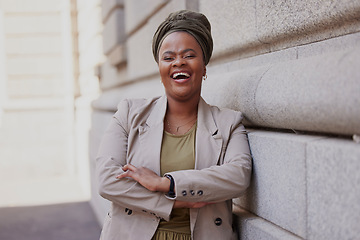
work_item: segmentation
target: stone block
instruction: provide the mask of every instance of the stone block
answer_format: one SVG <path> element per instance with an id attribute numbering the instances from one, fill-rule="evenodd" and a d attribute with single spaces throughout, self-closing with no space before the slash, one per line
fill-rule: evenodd
<path id="1" fill-rule="evenodd" d="M 117 8 L 117 9 L 113 11 L 111 15 L 109 17 L 104 26 L 103 35 L 103 50 L 106 55 L 108 55 L 111 50 L 117 45 L 124 43 L 124 42 L 126 38 L 125 31 L 124 14 L 125 16 L 124 9 L 120 8 Z"/>
<path id="2" fill-rule="evenodd" d="M 357 66 L 360 61 L 360 48 L 353 48 L 345 51 L 333 52 L 321 55 L 287 62 L 273 66 L 262 76 L 257 86 L 256 93 L 256 110 L 261 113 L 262 125 L 271 126 L 277 128 L 283 128 L 322 132 L 345 134 L 353 135 L 360 132 L 360 108 L 356 107 L 360 104 L 360 72 Z M 276 115 L 277 120 L 273 119 Z"/>
<path id="3" fill-rule="evenodd" d="M 16 171 L 17 179 L 25 178 L 34 180 L 39 178 L 46 177 L 57 176 L 70 173 L 71 167 L 68 160 L 71 155 L 71 146 L 69 145 L 70 127 L 67 123 L 67 116 L 65 109 L 38 110 L 28 111 L 27 109 L 19 110 L 11 109 L 14 111 L 8 111 L 3 116 L 2 128 L 0 130 L 0 156 L 1 162 L 0 175 L 11 182 Z"/>
<path id="4" fill-rule="evenodd" d="M 360 37 L 360 32 L 352 34 L 351 34 L 339 37 L 335 37 L 327 40 L 309 44 L 300 46 L 297 47 L 297 58 L 300 59 L 316 56 L 326 54 L 330 52 L 349 51 L 347 50 L 359 47 Z"/>
<path id="5" fill-rule="evenodd" d="M 278 133 L 262 131 L 251 131 L 248 135 L 253 159 L 253 172 L 251 185 L 246 194 L 239 199 L 234 200 L 235 203 L 263 218 L 301 237 L 306 237 L 306 166 L 305 162 L 306 148 L 307 143 L 318 138 L 318 137 L 305 136 L 287 133 Z"/>
<path id="6" fill-rule="evenodd" d="M 117 44 L 107 55 L 109 63 L 114 66 L 118 66 L 123 65 L 125 64 L 127 60 L 126 49 L 126 44 L 124 43 L 122 44 Z"/>
<path id="7" fill-rule="evenodd" d="M 126 78 L 126 68 L 122 68 L 121 70 L 111 65 L 109 61 L 108 61 L 101 65 L 101 75 L 100 86 L 102 90 L 107 90 L 112 88 L 115 87 L 123 82 Z"/>
<path id="8" fill-rule="evenodd" d="M 86 8 L 78 11 L 78 19 L 77 17 L 78 25 L 77 23 L 78 31 L 78 42 L 79 42 L 78 46 L 80 51 L 89 48 L 89 41 L 90 43 L 93 38 L 95 38 L 102 34 L 103 26 L 101 22 L 101 7 L 96 5 L 95 6 Z"/>
<path id="9" fill-rule="evenodd" d="M 233 54 L 235 49 L 239 48 L 242 49 L 251 48 L 260 44 L 257 37 L 256 20 L 256 9 L 254 1 L 238 0 L 223 1 L 219 0 L 211 1 L 203 0 L 199 0 L 199 10 L 206 15 L 210 22 L 212 27 L 212 34 L 214 42 L 214 49 L 213 58 L 229 53 Z"/>
<path id="10" fill-rule="evenodd" d="M 307 202 L 308 206 L 307 211 L 308 240 L 343 239 L 358 239 L 360 235 L 360 230 L 359 226 L 360 218 L 360 145 L 347 139 L 332 138 L 315 141 L 309 144 L 306 149 L 306 153 L 307 159 L 306 163 L 307 169 Z"/>
<path id="11" fill-rule="evenodd" d="M 299 51 L 295 48 L 242 60 L 229 64 L 219 65 L 215 67 L 209 66 L 208 78 L 203 87 L 204 97 L 214 104 L 239 110 L 243 112 L 247 120 L 253 125 L 280 128 L 351 135 L 359 134 L 360 128 L 360 108 L 356 107 L 360 104 L 360 72 L 357 64 L 360 60 L 360 49 L 355 43 L 356 36 L 352 38 L 348 37 L 348 42 L 352 42 L 356 45 L 341 49 L 335 46 L 333 51 L 319 53 L 326 43 L 311 44 L 310 49 L 317 48 L 319 52 L 312 56 L 306 56 L 306 45 L 299 50 L 304 58 L 297 58 Z M 279 56 L 284 53 L 284 57 Z M 257 61 L 259 66 L 255 66 Z"/>
<path id="12" fill-rule="evenodd" d="M 63 0 L 32 0 L 31 2 L 27 1 L 19 0 L 2 0 L 1 4 L 1 8 L 5 11 L 8 12 L 16 13 L 16 12 L 20 13 L 29 12 L 47 12 L 45 13 L 56 11 L 60 11 L 63 4 Z"/>
<path id="13" fill-rule="evenodd" d="M 158 12 L 140 29 L 130 36 L 127 42 L 127 59 L 128 75 L 129 79 L 133 79 L 140 78 L 144 76 L 156 74 L 158 72 L 158 68 L 152 54 L 152 38 L 158 26 L 171 12 L 186 8 L 185 7 L 185 0 L 179 1 L 172 1 L 166 5 Z"/>
<path id="14" fill-rule="evenodd" d="M 139 0 L 135 1 L 129 0 L 125 0 L 126 10 L 125 22 L 126 24 L 125 28 L 126 30 L 126 35 L 128 35 L 132 32 L 133 32 L 142 25 L 155 13 L 170 1 L 168 0 Z M 181 2 L 184 0 L 180 1 Z"/>
<path id="15" fill-rule="evenodd" d="M 128 98 L 150 98 L 163 95 L 164 93 L 163 85 L 160 82 L 159 78 L 156 77 L 146 81 L 142 81 L 136 82 L 122 86 L 122 87 L 107 91 L 101 95 L 98 99 L 93 102 L 92 105 L 94 109 L 99 110 L 114 112 L 117 110 L 117 106 L 119 102 L 123 99 Z"/>
<path id="16" fill-rule="evenodd" d="M 337 30 L 342 25 L 348 22 L 354 21 L 358 21 L 358 12 L 360 9 L 360 2 L 350 0 L 333 2 L 335 1 L 323 1 L 316 3 L 310 0 L 304 1 L 299 1 L 293 0 L 284 2 L 279 0 L 276 1 L 268 0 L 256 2 L 257 33 L 260 41 L 267 43 L 274 41 L 276 39 L 293 37 L 295 35 L 308 35 L 303 37 L 311 38 L 314 31 L 322 29 L 327 29 L 327 36 L 334 36 L 332 32 Z M 346 28 L 342 27 L 342 34 L 347 33 Z"/>
<path id="17" fill-rule="evenodd" d="M 239 231 L 239 239 L 246 240 L 255 240 L 253 239 L 260 240 L 298 240 L 303 239 L 273 224 L 244 210 L 240 208 L 235 208 L 234 211 L 235 215 L 235 219 L 236 225 Z"/>
<path id="18" fill-rule="evenodd" d="M 247 57 L 296 46 L 316 42 L 334 37 L 358 32 L 360 25 L 358 18 L 358 12 L 360 8 L 359 2 L 349 0 L 340 2 L 324 1 L 317 3 L 310 1 L 298 1 L 294 0 L 285 2 L 268 0 L 264 1 L 241 1 L 231 0 L 226 2 L 219 0 L 211 1 L 199 0 L 199 8 L 209 19 L 212 25 L 212 32 L 215 43 L 214 52 L 214 58 L 224 56 L 236 58 L 240 57 L 242 58 Z M 219 4 L 223 7 L 218 8 Z"/>
<path id="19" fill-rule="evenodd" d="M 90 39 L 86 42 L 86 48 L 82 47 L 79 53 L 79 64 L 80 72 L 88 71 L 93 73 L 93 68 L 101 62 L 103 61 L 104 57 L 102 53 L 102 38 L 100 34 L 99 34 L 94 37 Z"/>
<path id="20" fill-rule="evenodd" d="M 55 97 L 59 97 L 64 96 L 66 91 L 65 86 L 63 79 L 59 76 L 45 77 L 47 76 L 26 77 L 14 78 L 10 76 L 7 82 L 7 94 L 9 98 L 40 97 L 46 97 L 50 96 Z"/>
<path id="21" fill-rule="evenodd" d="M 62 21 L 60 13 L 55 13 L 48 15 L 28 15 L 30 16 L 22 15 L 10 15 L 6 16 L 6 20 L 4 22 L 4 31 L 6 35 L 21 34 L 30 34 L 34 35 L 34 33 L 38 33 L 57 34 L 61 33 L 62 27 Z"/>
<path id="22" fill-rule="evenodd" d="M 15 55 L 20 54 L 60 54 L 63 49 L 61 35 L 40 36 L 36 36 L 32 35 L 34 36 L 8 37 L 5 39 L 6 53 L 10 55 L 13 54 Z"/>
<path id="23" fill-rule="evenodd" d="M 109 14 L 117 8 L 124 8 L 124 0 L 103 0 L 101 1 L 102 15 L 102 20 L 104 23 L 109 16 Z"/>
<path id="24" fill-rule="evenodd" d="M 77 0 L 76 2 L 77 6 L 77 10 L 81 12 L 85 10 L 86 9 L 88 9 L 96 7 L 101 7 L 101 1 L 103 0 Z"/>
<path id="25" fill-rule="evenodd" d="M 31 56 L 26 56 L 22 56 L 14 57 L 7 57 L 7 71 L 8 75 L 16 76 L 19 75 L 60 75 L 62 72 L 62 64 L 63 64 L 61 56 L 43 56 L 39 55 Z"/>

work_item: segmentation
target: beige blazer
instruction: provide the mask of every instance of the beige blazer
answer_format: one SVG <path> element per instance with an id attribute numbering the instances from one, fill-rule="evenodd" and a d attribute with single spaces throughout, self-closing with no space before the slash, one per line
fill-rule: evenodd
<path id="1" fill-rule="evenodd" d="M 101 239 L 108 240 L 151 239 L 156 230 L 161 218 L 168 220 L 174 203 L 174 199 L 170 199 L 163 193 L 149 191 L 131 179 L 116 180 L 116 176 L 123 172 L 121 167 L 127 163 L 137 166 L 145 166 L 160 175 L 160 155 L 164 126 L 163 122 L 167 105 L 167 99 L 165 95 L 154 99 L 123 100 L 119 105 L 104 135 L 97 159 L 97 172 L 100 195 L 112 202 L 112 208 L 105 219 Z M 198 240 L 221 239 L 236 239 L 232 226 L 232 203 L 231 199 L 240 196 L 248 186 L 251 173 L 251 157 L 246 132 L 241 122 L 243 116 L 240 112 L 209 106 L 201 97 L 198 108 L 198 120 L 195 145 L 196 143 L 195 169 L 171 172 L 175 182 L 176 200 L 196 202 L 216 202 L 199 209 L 190 209 L 190 216 L 192 239 Z"/>

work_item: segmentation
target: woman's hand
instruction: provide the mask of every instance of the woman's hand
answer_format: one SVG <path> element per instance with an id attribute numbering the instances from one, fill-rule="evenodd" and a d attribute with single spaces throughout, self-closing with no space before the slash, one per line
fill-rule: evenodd
<path id="1" fill-rule="evenodd" d="M 116 177 L 117 179 L 121 179 L 127 177 L 129 177 L 133 179 L 149 190 L 152 191 L 168 192 L 170 187 L 170 181 L 169 179 L 165 177 L 161 177 L 151 170 L 145 167 L 138 167 L 138 168 L 130 164 L 128 164 L 121 168 L 125 172 Z"/>

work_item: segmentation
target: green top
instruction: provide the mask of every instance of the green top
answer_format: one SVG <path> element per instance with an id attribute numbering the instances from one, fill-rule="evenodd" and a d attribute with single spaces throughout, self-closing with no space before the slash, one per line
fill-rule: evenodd
<path id="1" fill-rule="evenodd" d="M 195 142 L 196 128 L 197 124 L 195 123 L 193 127 L 184 135 L 174 135 L 164 131 L 161 154 L 160 162 L 161 170 L 161 176 L 168 172 L 182 170 L 190 169 L 194 169 L 195 165 Z M 173 209 L 170 217 L 170 221 L 161 220 L 159 225 L 157 230 L 161 230 L 168 231 L 178 233 L 191 234 L 190 227 L 190 217 L 188 208 L 181 208 L 179 209 Z"/>

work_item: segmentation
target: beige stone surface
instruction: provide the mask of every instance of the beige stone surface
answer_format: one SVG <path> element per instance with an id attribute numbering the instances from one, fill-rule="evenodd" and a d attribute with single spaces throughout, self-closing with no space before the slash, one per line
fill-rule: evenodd
<path id="1" fill-rule="evenodd" d="M 62 78 L 49 76 L 50 77 L 42 76 L 40 77 L 23 77 L 17 78 L 9 77 L 7 83 L 8 90 L 7 94 L 9 98 L 17 98 L 40 97 L 47 97 L 51 96 L 56 97 L 61 97 L 65 94 L 66 90 L 65 84 L 60 80 Z"/>
<path id="2" fill-rule="evenodd" d="M 86 166 L 82 162 L 87 155 L 83 155 L 81 159 L 75 158 L 74 107 L 73 76 L 75 76 L 72 56 L 76 56 L 71 41 L 74 33 L 70 20 L 70 1 L 49 0 L 43 1 L 38 0 L 30 1 L 1 1 L 1 10 L 0 21 L 5 24 L 0 29 L 1 44 L 6 43 L 0 48 L 7 50 L 1 52 L 1 64 L 6 66 L 4 77 L 6 83 L 0 83 L 7 88 L 1 90 L 0 119 L 0 180 L 3 193 L 0 203 L 1 206 L 46 204 L 67 201 L 83 201 L 89 199 L 89 176 L 84 184 L 86 177 L 79 169 L 86 170 Z M 81 145 L 77 145 L 77 151 L 81 151 Z M 93 14 L 88 20 L 95 19 Z M 98 52 L 101 52 L 101 42 Z"/>
<path id="3" fill-rule="evenodd" d="M 101 65 L 101 75 L 100 86 L 103 91 L 113 88 L 126 81 L 126 68 L 120 70 L 112 65 L 109 61 L 106 61 L 105 63 Z"/>
<path id="4" fill-rule="evenodd" d="M 116 47 L 116 45 L 123 44 L 126 38 L 125 32 L 124 11 L 122 8 L 117 8 L 110 14 L 107 20 L 104 24 L 103 35 L 103 50 L 106 55 L 108 55 L 110 51 Z"/>
<path id="5" fill-rule="evenodd" d="M 215 41 L 214 54 L 214 58 L 222 57 L 243 58 L 256 55 L 318 41 L 359 31 L 360 27 L 360 22 L 358 19 L 358 12 L 360 8 L 359 2 L 354 0 L 340 1 L 322 1 L 318 3 L 311 1 L 272 1 L 268 0 L 264 1 L 239 1 L 231 0 L 226 2 L 218 0 L 212 1 L 200 0 L 199 5 L 200 11 L 205 13 L 208 17 L 212 25 L 213 35 Z M 220 4 L 223 8 L 217 8 Z"/>
<path id="6" fill-rule="evenodd" d="M 98 33 L 98 34 L 91 37 L 87 40 L 85 38 L 80 40 L 84 41 L 82 43 L 86 44 L 87 48 L 81 48 L 79 54 L 80 52 L 79 59 L 79 69 L 80 73 L 87 72 L 90 74 L 94 75 L 94 67 L 103 61 L 104 61 L 104 56 L 102 52 L 102 37 L 100 33 Z"/>
<path id="7" fill-rule="evenodd" d="M 135 1 L 129 0 L 125 0 L 126 11 L 125 22 L 126 26 L 125 24 L 126 34 L 128 35 L 134 31 L 143 24 L 155 13 L 161 8 L 167 3 L 172 4 L 171 1 L 167 0 L 139 0 Z M 180 1 L 176 1 L 179 2 L 185 2 L 182 0 Z"/>
<path id="8" fill-rule="evenodd" d="M 360 177 L 359 173 L 360 169 L 360 145 L 348 139 L 342 139 L 330 138 L 316 141 L 308 145 L 306 153 L 307 159 L 307 194 L 308 202 L 307 213 L 308 239 L 312 240 L 339 239 L 357 239 L 360 234 L 359 224 L 360 220 Z"/>
<path id="9" fill-rule="evenodd" d="M 237 109 L 243 112 L 248 121 L 255 125 L 277 128 L 282 128 L 320 132 L 336 133 L 352 135 L 360 131 L 359 122 L 360 114 L 358 106 L 360 102 L 358 91 L 360 93 L 359 74 L 357 63 L 360 49 L 347 43 L 347 48 L 342 49 L 334 48 L 313 56 L 307 55 L 300 59 L 297 48 L 290 49 L 271 54 L 238 61 L 238 63 L 224 64 L 213 68 L 209 67 L 208 80 L 204 83 L 203 96 L 213 104 Z M 318 46 L 310 45 L 309 49 L 323 49 L 325 42 Z M 306 53 L 306 46 L 301 46 L 301 52 Z"/>
<path id="10" fill-rule="evenodd" d="M 283 1 L 279 0 L 275 1 L 268 0 L 264 1 L 256 1 L 257 30 L 258 30 L 259 39 L 264 42 L 270 42 L 274 39 L 291 37 L 295 35 L 304 34 L 311 38 L 311 34 L 318 29 L 327 30 L 330 37 L 331 35 L 331 31 L 348 22 L 354 21 L 358 21 L 360 6 L 360 2 L 355 0 L 335 1 L 327 0 L 315 3 L 311 0 L 299 1 L 294 0 L 290 1 Z M 346 34 L 346 29 L 344 28 L 341 30 Z"/>
<path id="11" fill-rule="evenodd" d="M 236 48 L 240 48 L 242 52 L 243 49 L 250 48 L 261 44 L 258 40 L 256 25 L 256 14 L 255 1 L 239 0 L 232 0 L 224 2 L 225 1 L 217 0 L 213 1 L 199 0 L 199 4 L 200 12 L 203 12 L 208 18 L 212 26 L 212 34 L 214 42 L 214 52 L 213 54 L 215 58 L 219 55 L 221 55 L 232 52 Z"/>
<path id="12" fill-rule="evenodd" d="M 153 57 L 151 47 L 153 34 L 154 34 L 158 26 L 168 15 L 171 12 L 185 8 L 185 0 L 179 1 L 172 1 L 163 8 L 155 15 L 139 30 L 130 37 L 127 41 L 127 53 L 128 75 L 129 79 L 135 79 L 144 76 L 151 75 L 157 73 L 157 65 Z"/>
<path id="13" fill-rule="evenodd" d="M 117 8 L 124 8 L 124 0 L 103 0 L 102 2 L 101 0 L 102 17 L 102 21 L 105 22 L 108 17 L 109 17 L 110 13 L 116 9 Z"/>
<path id="14" fill-rule="evenodd" d="M 7 11 L 10 12 L 17 12 L 21 13 L 26 12 L 35 12 L 40 13 L 38 12 L 47 13 L 56 11 L 60 11 L 62 6 L 63 6 L 63 0 L 31 0 L 31 4 L 24 4 L 24 0 L 2 0 L 1 3 L 1 7 Z"/>
<path id="15" fill-rule="evenodd" d="M 233 202 L 239 205 L 260 217 L 302 237 L 306 239 L 306 212 L 307 208 L 306 187 L 306 144 L 322 137 L 309 136 L 286 133 L 276 133 L 268 131 L 260 131 L 252 131 L 248 134 L 253 160 L 253 172 L 251 185 L 245 196 Z"/>
<path id="16" fill-rule="evenodd" d="M 86 9 L 83 10 L 85 11 L 79 11 L 78 16 L 78 29 L 79 33 L 78 38 L 79 44 L 79 51 L 81 52 L 91 50 L 88 48 L 93 47 L 92 51 L 98 51 L 100 50 L 102 45 L 98 47 L 94 48 L 94 46 L 91 46 L 92 42 L 99 36 L 101 36 L 103 28 L 102 24 L 103 23 L 99 22 L 101 18 L 101 10 L 100 6 L 96 5 L 92 8 Z"/>
<path id="17" fill-rule="evenodd" d="M 66 115 L 64 109 L 59 110 L 35 111 L 20 111 L 6 112 L 3 117 L 3 122 L 0 131 L 0 143 L 2 147 L 0 153 L 0 159 L 2 159 L 1 176 L 6 177 L 10 179 L 15 178 L 14 173 L 16 172 L 22 178 L 36 178 L 40 176 L 47 176 L 60 175 L 63 173 L 68 173 L 70 169 L 66 160 L 71 156 L 71 148 L 69 148 L 67 143 L 71 135 L 71 128 L 66 123 Z"/>
<path id="18" fill-rule="evenodd" d="M 53 35 L 43 36 L 34 35 L 26 36 L 13 36 L 7 37 L 5 42 L 6 48 L 6 54 L 36 54 L 60 54 L 62 50 L 61 35 L 59 34 L 51 34 Z"/>
<path id="19" fill-rule="evenodd" d="M 61 59 L 61 55 L 33 55 L 35 56 L 29 55 L 25 55 L 21 56 L 12 56 L 7 58 L 7 73 L 14 76 L 23 75 L 58 75 L 62 73 L 63 59 Z"/>
<path id="20" fill-rule="evenodd" d="M 27 15 L 8 14 L 6 17 L 6 21 L 4 21 L 4 30 L 7 35 L 22 34 L 44 33 L 49 34 L 58 34 L 61 30 L 61 17 L 60 12 L 56 12 L 49 14 L 33 14 L 26 16 Z"/>
<path id="21" fill-rule="evenodd" d="M 127 51 L 125 43 L 121 43 L 123 44 L 118 44 L 111 50 L 107 56 L 108 57 L 108 61 L 112 64 L 110 65 L 116 66 L 125 65 L 127 60 L 127 55 L 126 53 Z"/>
<path id="22" fill-rule="evenodd" d="M 255 240 L 253 239 L 260 240 L 298 240 L 303 239 L 285 230 L 278 226 L 255 215 L 250 213 L 243 209 L 235 207 L 234 211 L 236 218 L 235 223 L 238 229 L 239 233 L 239 238 L 243 240 Z"/>

